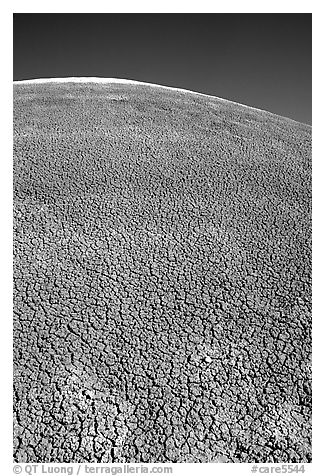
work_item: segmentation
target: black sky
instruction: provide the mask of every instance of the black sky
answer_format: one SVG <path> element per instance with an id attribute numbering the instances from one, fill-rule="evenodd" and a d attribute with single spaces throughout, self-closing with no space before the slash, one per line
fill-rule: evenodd
<path id="1" fill-rule="evenodd" d="M 184 88 L 214 95 L 270 111 L 311 125 L 312 61 L 312 14 L 82 14 L 69 14 L 14 14 L 14 80 L 48 77 L 81 76 L 95 76 L 125 78 Z"/>

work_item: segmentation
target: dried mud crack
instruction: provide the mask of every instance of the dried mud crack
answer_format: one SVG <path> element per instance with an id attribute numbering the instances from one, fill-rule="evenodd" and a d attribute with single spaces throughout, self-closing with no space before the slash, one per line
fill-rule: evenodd
<path id="1" fill-rule="evenodd" d="M 291 120 L 211 97 L 135 84 L 14 84 L 14 459 L 18 462 L 303 462 L 311 461 L 311 262 L 311 128 Z"/>

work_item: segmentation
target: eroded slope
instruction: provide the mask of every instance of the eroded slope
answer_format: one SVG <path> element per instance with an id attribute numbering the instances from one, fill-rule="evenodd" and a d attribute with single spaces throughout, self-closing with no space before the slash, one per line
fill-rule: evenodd
<path id="1" fill-rule="evenodd" d="M 299 462 L 310 461 L 310 337 L 311 331 L 310 250 L 311 129 L 299 123 L 217 99 L 137 85 L 109 84 L 18 84 L 14 86 L 15 294 L 14 348 L 15 414 L 15 460 L 21 462 L 167 462 Z"/>

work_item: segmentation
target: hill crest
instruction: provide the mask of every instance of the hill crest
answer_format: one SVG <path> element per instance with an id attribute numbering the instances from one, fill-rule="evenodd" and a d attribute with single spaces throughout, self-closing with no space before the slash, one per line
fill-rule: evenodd
<path id="1" fill-rule="evenodd" d="M 140 81 L 121 78 L 91 77 L 64 77 L 60 78 L 39 78 L 13 81 L 13 84 L 17 85 L 24 84 L 35 84 L 58 83 L 83 83 L 106 84 L 128 84 L 138 86 L 147 86 L 164 89 L 177 92 L 190 93 L 205 97 L 219 100 L 228 103 L 241 106 L 256 111 L 269 114 L 303 124 L 311 127 L 310 125 L 302 123 L 291 118 L 284 117 L 269 111 L 258 108 L 241 103 L 216 96 L 195 91 L 188 89 L 175 87 Z"/>

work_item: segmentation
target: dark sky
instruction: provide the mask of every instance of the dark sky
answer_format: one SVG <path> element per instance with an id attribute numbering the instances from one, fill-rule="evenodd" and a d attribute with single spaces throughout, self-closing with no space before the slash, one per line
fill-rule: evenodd
<path id="1" fill-rule="evenodd" d="M 311 111 L 312 21 L 311 14 L 79 14 L 69 14 L 14 14 L 14 80 L 44 77 L 95 76 L 125 78 L 183 88 L 214 95 L 273 112 L 311 125 Z"/>

